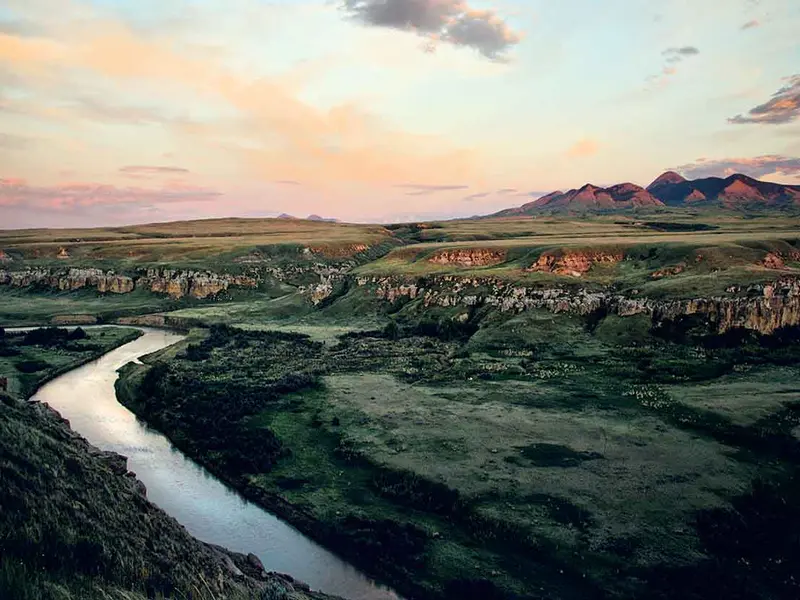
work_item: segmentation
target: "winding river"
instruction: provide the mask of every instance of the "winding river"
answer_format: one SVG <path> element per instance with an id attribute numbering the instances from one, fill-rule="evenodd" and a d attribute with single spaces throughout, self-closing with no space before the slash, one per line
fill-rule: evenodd
<path id="1" fill-rule="evenodd" d="M 179 521 L 196 538 L 240 552 L 257 554 L 267 570 L 286 573 L 307 583 L 314 589 L 353 600 L 392 600 L 400 598 L 394 592 L 373 582 L 353 567 L 306 537 L 295 529 L 239 495 L 172 446 L 165 436 L 147 427 L 117 401 L 114 387 L 118 369 L 128 363 L 179 341 L 181 336 L 171 332 L 142 328 L 144 335 L 96 360 L 59 377 L 42 387 L 33 398 L 49 405 L 70 421 L 72 428 L 99 448 L 128 456 L 128 466 L 146 486 L 149 499 Z"/>

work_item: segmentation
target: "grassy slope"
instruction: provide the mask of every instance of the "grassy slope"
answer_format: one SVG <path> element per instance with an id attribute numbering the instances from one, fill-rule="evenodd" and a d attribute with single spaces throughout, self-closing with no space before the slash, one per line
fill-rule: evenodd
<path id="1" fill-rule="evenodd" d="M 378 245 L 390 239 L 389 231 L 378 225 L 353 225 L 277 219 L 213 219 L 126 227 L 76 230 L 22 230 L 0 231 L 0 246 L 11 258 L 20 261 L 61 266 L 75 264 L 125 267 L 138 264 L 193 265 L 206 268 L 217 266 L 264 247 L 283 247 L 308 246 L 325 256 L 351 255 L 355 244 Z M 70 254 L 70 259 L 58 259 L 57 255 L 62 248 Z"/>
<path id="2" fill-rule="evenodd" d="M 745 534 L 736 526 L 714 533 L 695 526 L 698 514 L 727 524 L 729 502 L 760 506 L 747 492 L 754 476 L 780 481 L 800 454 L 800 445 L 791 432 L 798 426 L 797 346 L 772 351 L 752 344 L 717 350 L 675 345 L 650 337 L 644 320 L 608 318 L 590 329 L 580 320 L 535 312 L 487 323 L 466 343 L 414 337 L 393 341 L 374 336 L 358 337 L 325 347 L 264 334 L 236 334 L 213 345 L 206 358 L 174 356 L 149 391 L 157 401 L 138 391 L 147 368 L 138 368 L 121 379 L 140 414 L 159 427 L 201 461 L 261 501 L 404 590 L 424 596 L 462 598 L 464 581 L 481 579 L 485 597 L 500 588 L 527 597 L 586 598 L 605 593 L 636 597 L 647 587 L 655 597 L 688 597 L 670 592 L 678 580 L 695 578 L 696 597 L 711 598 L 698 574 L 716 563 L 718 588 L 737 591 L 740 565 L 707 545 L 714 543 L 752 553 L 759 548 L 736 544 Z M 720 394 L 697 401 L 699 386 L 756 393 L 769 398 L 745 420 L 732 420 Z M 286 395 L 273 387 L 288 374 L 323 373 L 323 386 Z M 759 566 L 751 576 L 747 598 L 791 598 L 797 587 L 783 581 L 771 597 L 757 591 L 771 576 Z M 248 438 L 279 439 L 263 468 L 252 465 Z M 379 544 L 386 526 L 409 528 L 410 545 L 387 548 Z M 788 556 L 780 538 L 781 527 L 763 533 L 783 561 Z M 215 418 L 214 432 L 204 429 L 206 407 L 216 416 L 225 405 L 225 427 Z"/>

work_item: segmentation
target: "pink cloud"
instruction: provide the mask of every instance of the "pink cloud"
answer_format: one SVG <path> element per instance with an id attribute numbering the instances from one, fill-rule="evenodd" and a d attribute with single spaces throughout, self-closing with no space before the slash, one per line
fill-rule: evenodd
<path id="1" fill-rule="evenodd" d="M 0 206 L 66 210 L 102 206 L 156 205 L 158 204 L 209 201 L 218 199 L 223 193 L 210 188 L 188 185 L 181 182 L 173 182 L 157 188 L 124 187 L 88 182 L 72 182 L 51 186 L 37 186 L 28 184 L 25 180 L 14 178 L 0 179 Z"/>

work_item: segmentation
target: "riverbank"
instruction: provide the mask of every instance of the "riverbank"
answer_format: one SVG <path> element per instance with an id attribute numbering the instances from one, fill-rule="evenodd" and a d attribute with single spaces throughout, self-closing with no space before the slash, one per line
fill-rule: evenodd
<path id="1" fill-rule="evenodd" d="M 131 328 L 111 327 L 82 330 L 77 334 L 72 330 L 45 327 L 38 333 L 6 331 L 0 337 L 0 376 L 7 378 L 7 393 L 25 398 L 30 397 L 42 386 L 56 378 L 78 367 L 98 359 L 109 352 L 138 338 L 143 334 L 141 330 Z"/>
<path id="2" fill-rule="evenodd" d="M 800 394 L 796 384 L 799 345 L 789 331 L 780 337 L 684 335 L 691 343 L 676 343 L 650 333 L 646 321 L 609 316 L 590 323 L 573 317 L 534 313 L 483 323 L 478 332 L 421 325 L 342 335 L 336 343 L 322 344 L 288 332 L 246 332 L 212 326 L 206 341 L 194 341 L 124 370 L 117 386 L 120 401 L 231 486 L 411 598 L 715 598 L 714 590 L 702 589 L 704 576 L 716 564 L 717 591 L 741 587 L 739 559 L 761 551 L 747 538 L 759 511 L 777 498 L 787 498 L 789 514 L 800 513 L 800 504 L 787 491 L 800 450 L 798 437 Z M 772 523 L 764 528 L 773 560 L 788 561 L 784 546 L 786 531 Z M 772 585 L 765 563 L 748 570 L 752 585 Z M 729 509 L 732 504 L 751 511 L 741 524 Z M 788 578 L 774 597 L 791 598 L 794 591 Z M 717 522 L 727 529 L 710 531 L 701 523 Z M 738 548 L 734 556 L 719 554 L 724 547 Z"/>

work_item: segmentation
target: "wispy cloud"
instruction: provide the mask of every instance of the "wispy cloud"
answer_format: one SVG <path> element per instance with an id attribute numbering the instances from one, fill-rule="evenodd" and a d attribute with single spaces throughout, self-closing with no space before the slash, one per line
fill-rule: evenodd
<path id="1" fill-rule="evenodd" d="M 277 180 L 272 183 L 283 185 L 298 186 L 302 183 L 296 180 Z"/>
<path id="2" fill-rule="evenodd" d="M 79 114 L 90 119 L 103 122 L 133 124 L 147 124 L 188 123 L 188 120 L 168 114 L 162 109 L 152 107 L 121 104 L 114 104 L 97 98 L 84 96 L 71 99 L 66 105 Z"/>
<path id="3" fill-rule="evenodd" d="M 488 192 L 479 192 L 481 193 L 477 193 L 469 195 L 463 198 L 462 200 L 466 202 L 470 202 L 475 200 L 484 198 L 490 195 L 490 193 Z"/>
<path id="4" fill-rule="evenodd" d="M 741 26 L 741 30 L 747 30 L 760 27 L 760 25 L 761 25 L 759 21 L 754 19 L 754 20 L 749 21 L 744 24 Z"/>
<path id="5" fill-rule="evenodd" d="M 473 48 L 489 59 L 495 61 L 505 61 L 508 50 L 521 41 L 521 34 L 513 31 L 504 20 L 493 11 L 474 8 L 465 0 L 342 0 L 340 7 L 357 20 L 368 25 L 408 31 L 427 38 L 434 46 L 438 42 Z"/>
<path id="6" fill-rule="evenodd" d="M 698 48 L 693 46 L 685 46 L 681 47 L 673 47 L 665 49 L 662 53 L 668 63 L 676 63 L 682 61 L 684 58 L 698 55 L 700 52 Z"/>
<path id="7" fill-rule="evenodd" d="M 699 159 L 691 163 L 686 164 L 670 169 L 681 173 L 688 178 L 699 178 L 719 176 L 726 177 L 738 173 L 746 174 L 752 177 L 762 177 L 767 175 L 800 176 L 800 158 L 777 155 L 764 155 L 759 157 L 747 158 Z"/>
<path id="8" fill-rule="evenodd" d="M 135 165 L 133 166 L 125 166 L 120 168 L 119 171 L 124 174 L 143 175 L 163 175 L 186 174 L 191 173 L 188 169 L 180 167 L 170 166 L 141 166 Z"/>
<path id="9" fill-rule="evenodd" d="M 177 183 L 168 184 L 158 188 L 124 187 L 94 183 L 68 183 L 51 186 L 37 186 L 28 184 L 25 180 L 14 178 L 0 178 L 0 206 L 7 207 L 21 206 L 27 209 L 68 210 L 79 208 L 106 206 L 117 206 L 121 208 L 132 205 L 147 205 L 182 202 L 211 201 L 218 199 L 223 194 L 214 189 Z"/>
<path id="10" fill-rule="evenodd" d="M 414 196 L 429 195 L 442 192 L 464 190 L 470 187 L 466 185 L 438 185 L 416 184 L 397 184 L 392 187 L 409 190 L 406 195 Z"/>
<path id="11" fill-rule="evenodd" d="M 520 197 L 532 198 L 536 199 L 549 194 L 552 193 L 552 190 L 548 191 L 540 191 L 537 190 L 533 191 L 519 192 L 513 195 Z"/>
<path id="12" fill-rule="evenodd" d="M 681 47 L 671 47 L 662 51 L 662 55 L 665 59 L 666 63 L 662 68 L 660 73 L 647 78 L 648 86 L 652 86 L 652 88 L 662 88 L 666 86 L 671 78 L 678 73 L 677 64 L 686 59 L 697 55 L 701 52 L 696 46 L 683 46 Z"/>
<path id="13" fill-rule="evenodd" d="M 770 100 L 749 110 L 745 115 L 738 115 L 728 119 L 731 124 L 764 124 L 777 125 L 789 123 L 800 117 L 800 75 L 795 75 L 785 79 L 787 84 L 774 93 Z"/>

